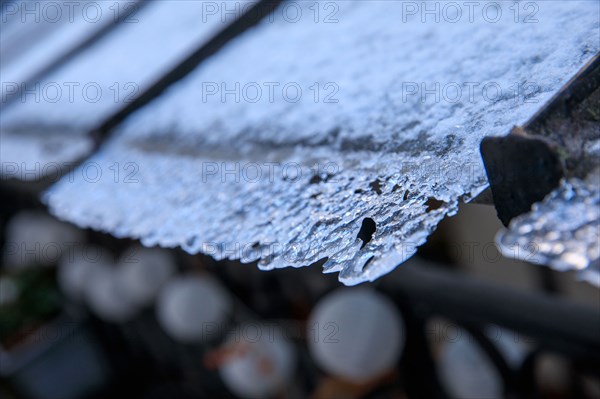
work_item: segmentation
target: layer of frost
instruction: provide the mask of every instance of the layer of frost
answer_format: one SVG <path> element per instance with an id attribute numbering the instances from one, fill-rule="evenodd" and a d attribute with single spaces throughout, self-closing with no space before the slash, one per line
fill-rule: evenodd
<path id="1" fill-rule="evenodd" d="M 593 175 L 584 181 L 577 179 L 562 182 L 561 186 L 547 196 L 542 202 L 534 204 L 531 211 L 512 220 L 508 229 L 500 232 L 496 238 L 502 253 L 506 256 L 519 258 L 533 263 L 550 266 L 559 271 L 577 270 L 581 278 L 600 287 L 600 175 Z"/>
<path id="2" fill-rule="evenodd" d="M 340 281 L 350 285 L 379 278 L 412 255 L 445 216 L 455 214 L 460 201 L 468 201 L 487 187 L 479 152 L 479 141 L 486 135 L 502 135 L 526 121 L 599 50 L 598 8 L 596 1 L 538 2 L 537 23 L 515 22 L 509 3 L 501 2 L 503 17 L 493 24 L 476 14 L 472 22 L 466 14 L 456 23 L 406 14 L 403 2 L 378 1 L 322 2 L 317 23 L 312 2 L 302 4 L 302 18 L 291 23 L 291 10 L 285 4 L 259 26 L 242 35 L 145 108 L 128 118 L 108 144 L 77 171 L 73 179 L 64 179 L 47 193 L 46 200 L 53 213 L 78 224 L 110 232 L 118 236 L 140 238 L 145 245 L 181 246 L 190 253 L 202 252 L 215 257 L 257 261 L 261 269 L 305 266 L 327 257 L 324 272 L 339 272 Z M 105 170 L 116 165 L 121 172 L 117 177 L 112 171 L 93 181 L 82 176 L 87 167 Z M 377 227 L 370 240 L 366 230 L 359 234 L 366 218 L 373 219 Z M 333 12 L 334 24 L 322 21 Z M 456 84 L 463 90 L 457 101 Z"/>
<path id="3" fill-rule="evenodd" d="M 86 140 L 88 148 L 92 148 L 90 140 L 82 137 L 101 124 L 104 120 L 129 103 L 198 47 L 229 23 L 235 15 L 222 19 L 220 15 L 213 15 L 207 12 L 207 3 L 214 6 L 214 2 L 178 0 L 173 1 L 158 0 L 147 3 L 96 43 L 79 53 L 60 67 L 40 80 L 29 84 L 26 91 L 4 109 L 0 123 L 3 144 L 11 149 L 22 148 L 19 152 L 12 152 L 6 161 L 2 159 L 2 177 L 29 180 L 42 177 L 41 173 L 51 167 L 43 162 L 49 158 L 58 163 L 52 167 L 65 169 L 64 164 L 76 161 L 81 154 L 81 142 Z M 50 52 L 54 52 L 61 48 L 70 46 L 79 25 L 75 24 L 70 30 L 58 29 L 57 35 L 62 39 L 39 44 Z M 39 154 L 47 152 L 47 138 L 50 134 L 61 138 L 64 147 L 77 147 L 67 150 L 62 148 L 46 157 L 38 159 L 33 164 L 28 162 Z M 42 61 L 37 57 L 27 58 L 16 64 L 21 70 Z M 113 17 L 118 2 L 101 2 L 103 11 Z M 42 171 L 37 174 L 26 172 L 35 169 Z M 125 5 L 121 5 L 121 12 L 125 12 Z M 21 143 L 26 140 L 27 144 L 23 147 Z M 68 35 L 61 34 L 68 31 Z"/>

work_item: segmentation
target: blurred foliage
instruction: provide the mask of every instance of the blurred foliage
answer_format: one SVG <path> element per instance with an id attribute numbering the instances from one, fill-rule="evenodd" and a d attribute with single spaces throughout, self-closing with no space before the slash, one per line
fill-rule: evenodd
<path id="1" fill-rule="evenodd" d="M 39 268 L 29 268 L 7 276 L 15 283 L 18 289 L 18 295 L 15 301 L 6 304 L 0 305 L 0 343 L 6 347 L 10 347 L 26 337 L 38 327 L 58 314 L 61 304 L 61 296 L 56 283 L 54 269 L 37 267 Z"/>

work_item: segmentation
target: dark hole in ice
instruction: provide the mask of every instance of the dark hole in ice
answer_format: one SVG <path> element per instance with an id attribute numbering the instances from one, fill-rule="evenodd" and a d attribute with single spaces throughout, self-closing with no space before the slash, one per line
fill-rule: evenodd
<path id="1" fill-rule="evenodd" d="M 425 204 L 427 207 L 426 212 L 430 212 L 434 210 L 436 210 L 442 207 L 445 203 L 433 197 L 429 197 Z"/>
<path id="2" fill-rule="evenodd" d="M 380 181 L 379 180 L 375 180 L 369 184 L 370 188 L 378 194 L 382 194 L 381 185 Z"/>
<path id="3" fill-rule="evenodd" d="M 309 181 L 309 184 L 317 184 L 322 182 L 326 182 L 334 175 L 327 173 L 325 174 L 314 174 Z"/>
<path id="4" fill-rule="evenodd" d="M 362 250 L 371 239 L 376 230 L 376 224 L 374 220 L 370 218 L 365 218 L 362 223 L 361 228 L 356 238 L 363 240 L 363 244 L 360 246 Z"/>
<path id="5" fill-rule="evenodd" d="M 188 247 L 194 247 L 198 239 L 199 238 L 195 235 L 187 239 L 186 243 Z"/>

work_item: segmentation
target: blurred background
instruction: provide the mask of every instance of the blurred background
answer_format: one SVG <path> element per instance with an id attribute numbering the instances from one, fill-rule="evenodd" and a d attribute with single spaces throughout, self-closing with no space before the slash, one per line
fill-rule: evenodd
<path id="1" fill-rule="evenodd" d="M 305 268 L 261 272 L 254 263 L 216 262 L 205 256 L 190 256 L 180 250 L 145 248 L 136 243 L 65 224 L 49 216 L 39 201 L 24 190 L 1 188 L 2 265 L 0 269 L 0 362 L 2 398 L 94 398 L 117 397 L 146 398 L 429 398 L 599 398 L 600 390 L 596 353 L 585 353 L 560 342 L 571 338 L 556 336 L 552 324 L 563 324 L 564 309 L 576 313 L 582 308 L 598 312 L 598 289 L 585 283 L 577 283 L 573 275 L 501 257 L 491 242 L 500 226 L 492 206 L 465 205 L 457 217 L 446 220 L 414 259 L 373 283 L 344 288 L 333 275 L 322 274 L 320 264 Z M 549 321 L 531 329 L 526 320 L 503 320 L 484 295 L 476 298 L 472 286 L 488 291 L 493 283 L 496 306 L 512 306 L 509 301 L 522 295 L 524 301 L 536 295 L 561 304 L 554 314 L 541 316 Z M 496 320 L 512 326 L 524 325 L 527 333 L 495 324 Z M 462 299 L 475 305 L 460 306 Z"/>

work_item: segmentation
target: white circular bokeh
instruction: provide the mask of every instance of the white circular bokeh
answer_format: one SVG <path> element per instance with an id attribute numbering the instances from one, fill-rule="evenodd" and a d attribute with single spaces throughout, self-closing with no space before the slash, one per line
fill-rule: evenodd
<path id="1" fill-rule="evenodd" d="M 328 295 L 317 304 L 310 317 L 308 328 L 309 349 L 319 366 L 332 375 L 356 382 L 365 382 L 377 377 L 392 369 L 398 360 L 404 345 L 404 325 L 399 313 L 393 303 L 383 295 L 369 289 L 352 288 L 338 290 Z"/>
<path id="2" fill-rule="evenodd" d="M 104 320 L 111 322 L 123 322 L 132 318 L 138 310 L 138 307 L 130 300 L 122 283 L 115 267 L 111 266 L 98 264 L 93 268 L 85 285 L 85 298 L 92 311 L 99 317 Z"/>
<path id="3" fill-rule="evenodd" d="M 237 396 L 250 399 L 260 399 L 274 396 L 288 385 L 293 377 L 296 359 L 294 349 L 290 341 L 284 336 L 280 330 L 270 325 L 257 324 L 251 326 L 252 334 L 246 334 L 248 325 L 239 329 L 231 336 L 225 345 L 234 353 L 219 368 L 220 375 L 227 387 Z M 260 334 L 255 334 L 256 330 Z"/>
<path id="4" fill-rule="evenodd" d="M 139 306 L 146 306 L 153 302 L 162 287 L 173 274 L 176 269 L 174 258 L 169 250 L 158 248 L 154 248 L 134 247 L 125 253 L 121 258 L 118 265 L 119 277 L 127 295 L 130 301 Z"/>
<path id="5" fill-rule="evenodd" d="M 229 315 L 233 305 L 231 298 L 222 286 L 214 279 L 206 275 L 177 276 L 166 283 L 159 294 L 157 301 L 157 318 L 164 330 L 175 339 L 184 342 L 195 342 L 204 340 L 206 331 L 213 331 L 217 328 L 221 328 Z"/>
<path id="6" fill-rule="evenodd" d="M 106 267 L 109 265 L 108 252 L 104 248 L 88 245 L 77 247 L 62 256 L 58 266 L 57 278 L 59 286 L 64 293 L 71 299 L 78 301 L 83 299 L 86 288 L 91 281 L 93 270 L 97 267 Z"/>
<path id="7" fill-rule="evenodd" d="M 470 399 L 494 399 L 504 397 L 502 379 L 491 360 L 468 332 L 462 329 L 457 328 L 457 334 L 450 340 L 445 340 L 441 348 L 437 369 L 440 380 L 448 392 L 452 397 Z"/>
<path id="8" fill-rule="evenodd" d="M 26 211 L 19 213 L 9 220 L 6 230 L 6 242 L 4 248 L 4 263 L 10 268 L 23 268 L 37 265 L 48 266 L 58 263 L 62 255 L 74 247 L 81 244 L 83 240 L 83 233 L 74 226 L 57 220 L 42 212 Z"/>

